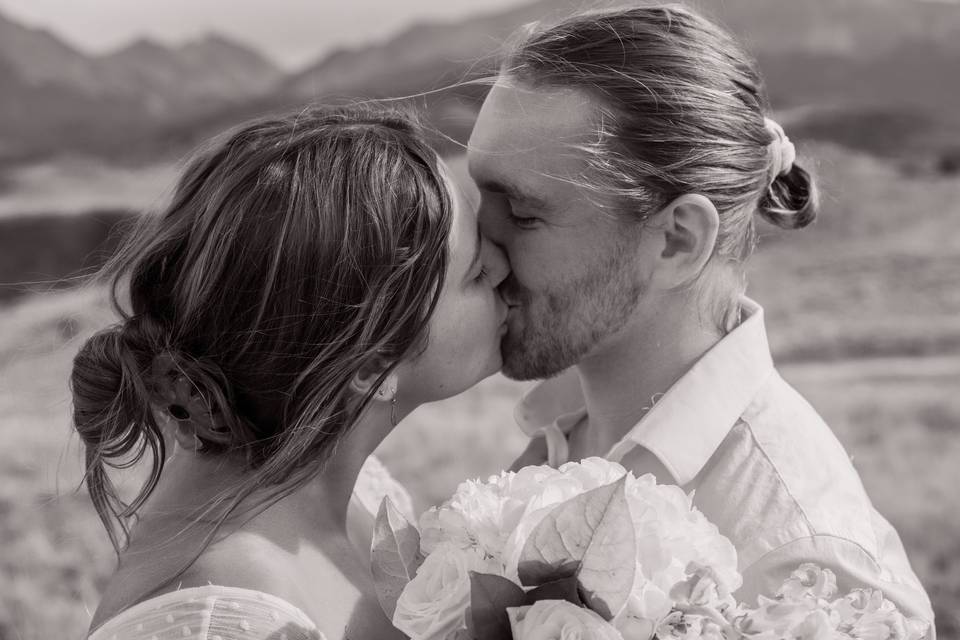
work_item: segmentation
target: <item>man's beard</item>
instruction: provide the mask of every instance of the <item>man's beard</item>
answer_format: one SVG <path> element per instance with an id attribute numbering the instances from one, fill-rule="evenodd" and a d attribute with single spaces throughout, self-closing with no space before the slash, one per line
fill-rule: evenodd
<path id="1" fill-rule="evenodd" d="M 606 338 L 624 327 L 636 307 L 645 287 L 637 279 L 637 272 L 626 252 L 622 248 L 608 258 L 594 265 L 580 278 L 557 289 L 533 294 L 525 290 L 510 276 L 501 286 L 507 299 L 520 305 L 515 312 L 521 314 L 522 326 L 518 331 L 509 331 L 501 343 L 504 375 L 514 380 L 525 380 L 549 378 L 576 364 Z"/>

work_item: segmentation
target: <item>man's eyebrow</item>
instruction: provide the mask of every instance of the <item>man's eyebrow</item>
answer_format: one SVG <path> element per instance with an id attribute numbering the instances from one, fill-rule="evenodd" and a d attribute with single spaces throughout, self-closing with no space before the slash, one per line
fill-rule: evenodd
<path id="1" fill-rule="evenodd" d="M 491 179 L 478 181 L 477 186 L 480 190 L 503 195 L 516 202 L 524 204 L 532 208 L 540 209 L 544 207 L 545 201 L 541 198 L 533 194 L 522 192 L 513 184 L 499 180 L 494 180 Z"/>

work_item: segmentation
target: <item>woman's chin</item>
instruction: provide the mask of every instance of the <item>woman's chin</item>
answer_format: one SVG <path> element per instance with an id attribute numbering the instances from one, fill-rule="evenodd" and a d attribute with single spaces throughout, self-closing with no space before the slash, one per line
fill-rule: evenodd
<path id="1" fill-rule="evenodd" d="M 488 378 L 500 372 L 503 364 L 499 348 L 498 346 L 493 352 L 485 366 L 476 370 L 477 374 L 470 380 L 457 380 L 458 384 L 443 389 L 442 397 L 435 398 L 434 401 L 444 400 L 455 396 L 467 391 Z"/>

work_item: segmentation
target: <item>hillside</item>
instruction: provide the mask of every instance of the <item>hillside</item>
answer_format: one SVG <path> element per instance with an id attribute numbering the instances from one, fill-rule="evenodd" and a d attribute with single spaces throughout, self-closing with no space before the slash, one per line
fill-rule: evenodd
<path id="1" fill-rule="evenodd" d="M 98 56 L 85 55 L 48 31 L 28 28 L 0 15 L 0 162 L 41 157 L 66 151 L 76 151 L 115 158 L 140 145 L 147 151 L 158 149 L 157 132 L 170 122 L 189 120 L 263 94 L 277 84 L 283 75 L 279 68 L 254 49 L 215 34 L 171 48 L 143 38 L 110 54 Z"/>
<path id="2" fill-rule="evenodd" d="M 581 0 L 540 0 L 503 12 L 482 14 L 459 22 L 416 25 L 383 42 L 334 52 L 288 77 L 248 47 L 215 37 L 176 50 L 143 40 L 111 55 L 93 59 L 80 55 L 50 33 L 27 29 L 0 17 L 0 148 L 0 158 L 42 157 L 67 148 L 108 157 L 141 158 L 178 154 L 212 133 L 246 118 L 312 101 L 360 97 L 408 96 L 440 88 L 495 70 L 498 48 L 520 25 L 537 20 L 548 21 L 585 6 Z M 883 153 L 940 154 L 960 146 L 960 4 L 918 0 L 726 0 L 722 2 L 690 1 L 728 26 L 747 43 L 764 71 L 775 108 L 806 107 L 815 124 L 809 128 L 815 139 L 839 140 L 856 148 Z M 445 133 L 462 142 L 470 128 L 482 87 L 463 87 L 415 101 Z M 845 125 L 865 111 L 899 122 L 915 119 L 924 127 L 900 126 L 893 136 L 875 128 L 852 135 Z M 588 6 L 602 6 L 615 0 L 594 0 Z"/>

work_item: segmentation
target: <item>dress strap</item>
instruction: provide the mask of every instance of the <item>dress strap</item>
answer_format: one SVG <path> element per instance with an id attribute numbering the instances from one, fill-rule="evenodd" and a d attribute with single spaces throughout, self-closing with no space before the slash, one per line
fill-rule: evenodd
<path id="1" fill-rule="evenodd" d="M 566 434 L 556 423 L 552 423 L 543 427 L 539 431 L 546 439 L 549 466 L 556 468 L 569 461 L 569 445 Z"/>

